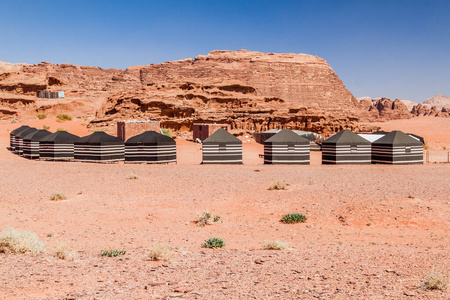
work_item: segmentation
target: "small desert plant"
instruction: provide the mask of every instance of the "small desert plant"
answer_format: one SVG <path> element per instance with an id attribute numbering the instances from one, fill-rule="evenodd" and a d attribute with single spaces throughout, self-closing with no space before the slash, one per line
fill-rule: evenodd
<path id="1" fill-rule="evenodd" d="M 36 233 L 28 231 L 24 231 L 9 227 L 3 231 L 0 235 L 0 252 L 12 253 L 37 254 L 42 253 L 45 249 L 44 243 L 40 241 Z"/>
<path id="2" fill-rule="evenodd" d="M 101 256 L 114 257 L 121 255 L 123 255 L 127 252 L 124 250 L 114 249 L 111 249 L 107 250 L 102 250 L 101 252 Z"/>
<path id="3" fill-rule="evenodd" d="M 138 175 L 134 173 L 130 173 L 126 178 L 127 179 L 138 179 L 140 178 L 139 175 Z"/>
<path id="4" fill-rule="evenodd" d="M 18 123 L 18 120 L 14 119 L 12 119 L 11 121 L 11 125 L 12 124 Z"/>
<path id="5" fill-rule="evenodd" d="M 57 131 L 68 131 L 64 128 L 57 128 Z"/>
<path id="6" fill-rule="evenodd" d="M 68 243 L 60 242 L 58 242 L 55 246 L 55 250 L 57 258 L 62 259 L 74 260 L 77 256 L 77 252 L 72 249 Z"/>
<path id="7" fill-rule="evenodd" d="M 50 128 L 51 127 L 44 124 L 43 127 L 44 130 L 49 130 Z"/>
<path id="8" fill-rule="evenodd" d="M 207 239 L 202 245 L 202 247 L 207 248 L 220 248 L 226 246 L 226 245 L 223 239 L 215 237 L 214 237 Z"/>
<path id="9" fill-rule="evenodd" d="M 297 213 L 293 213 L 291 214 L 287 214 L 282 216 L 281 221 L 283 223 L 289 224 L 298 223 L 302 223 L 306 221 L 307 217 L 302 214 Z"/>
<path id="10" fill-rule="evenodd" d="M 431 274 L 430 273 L 426 281 L 422 287 L 426 290 L 438 290 L 442 291 L 446 290 L 446 289 L 448 285 L 448 280 L 447 276 L 440 271 L 434 270 L 433 270 Z"/>
<path id="11" fill-rule="evenodd" d="M 263 242 L 262 247 L 263 249 L 268 250 L 283 250 L 287 248 L 287 244 L 283 242 L 279 241 L 269 241 L 267 240 Z"/>
<path id="12" fill-rule="evenodd" d="M 47 116 L 45 114 L 41 113 L 37 115 L 37 118 L 41 120 L 47 118 Z"/>
<path id="13" fill-rule="evenodd" d="M 166 128 L 162 128 L 161 130 L 162 134 L 168 136 L 168 137 L 172 137 L 172 133 L 171 130 Z"/>
<path id="14" fill-rule="evenodd" d="M 430 148 L 429 144 L 426 142 L 425 142 L 423 147 L 424 147 L 425 150 L 429 150 Z"/>
<path id="15" fill-rule="evenodd" d="M 206 211 L 205 212 L 199 213 L 198 214 L 198 219 L 194 222 L 196 222 L 198 226 L 202 227 L 206 225 L 210 225 L 214 223 L 212 222 L 217 222 L 220 220 L 220 216 L 213 216 L 210 212 Z"/>
<path id="16" fill-rule="evenodd" d="M 50 200 L 55 201 L 63 200 L 67 199 L 64 193 L 59 192 L 55 192 L 50 195 Z"/>
<path id="17" fill-rule="evenodd" d="M 72 120 L 72 116 L 71 116 L 67 114 L 59 114 L 56 116 L 57 120 L 62 121 L 70 121 Z"/>
<path id="18" fill-rule="evenodd" d="M 443 146 L 442 148 L 444 151 L 448 149 L 446 146 Z"/>
<path id="19" fill-rule="evenodd" d="M 175 248 L 165 244 L 156 243 L 151 246 L 151 247 L 148 254 L 150 260 L 154 261 L 163 260 L 169 260 L 175 250 Z"/>
<path id="20" fill-rule="evenodd" d="M 273 182 L 268 188 L 268 190 L 285 190 L 287 188 L 288 184 L 287 184 L 282 181 L 275 181 L 277 182 Z"/>

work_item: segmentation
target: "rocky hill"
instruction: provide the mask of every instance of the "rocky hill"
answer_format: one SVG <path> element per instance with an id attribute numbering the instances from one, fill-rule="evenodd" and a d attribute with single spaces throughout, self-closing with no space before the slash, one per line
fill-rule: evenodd
<path id="1" fill-rule="evenodd" d="M 437 95 L 434 96 L 425 100 L 423 103 L 430 106 L 431 107 L 435 106 L 437 109 L 441 109 L 444 107 L 449 108 L 450 110 L 450 96 L 446 96 L 437 94 Z"/>

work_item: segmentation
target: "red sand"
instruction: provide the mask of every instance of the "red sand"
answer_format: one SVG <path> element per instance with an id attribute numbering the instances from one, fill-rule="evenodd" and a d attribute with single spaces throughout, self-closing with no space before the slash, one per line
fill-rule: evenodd
<path id="1" fill-rule="evenodd" d="M 36 232 L 48 249 L 39 256 L 0 254 L 0 299 L 162 299 L 177 298 L 200 299 L 316 299 L 449 299 L 449 292 L 421 290 L 420 286 L 434 268 L 447 272 L 450 267 L 450 187 L 448 183 L 450 164 L 437 164 L 402 166 L 367 165 L 363 166 L 264 166 L 257 154 L 262 152 L 262 145 L 244 143 L 244 165 L 199 165 L 201 158 L 200 145 L 178 139 L 179 164 L 157 165 L 101 164 L 65 162 L 30 161 L 16 156 L 5 149 L 9 142 L 9 131 L 21 124 L 0 124 L 0 217 L 0 231 L 9 226 Z M 180 249 L 169 262 L 152 262 L 147 259 L 147 251 L 153 242 L 167 243 Z M 68 242 L 80 255 L 75 261 L 57 260 L 53 247 L 58 241 Z M 206 227 L 198 227 L 193 222 L 200 211 L 208 210 L 221 217 L 220 222 Z M 309 219 L 303 224 L 286 225 L 279 222 L 282 215 L 294 212 L 304 213 Z M 212 236 L 222 237 L 228 244 L 224 249 L 201 249 L 201 242 Z M 283 251 L 260 250 L 263 240 L 280 240 L 288 243 L 288 249 Z M 108 248 L 125 249 L 127 254 L 114 258 L 100 257 L 100 251 Z M 279 179 L 291 184 L 286 191 L 268 191 L 268 186 Z M 63 191 L 69 198 L 63 201 L 49 201 L 49 194 Z M 76 128 L 76 120 L 57 127 Z M 140 176 L 137 180 L 125 179 L 132 172 Z M 320 156 L 313 155 L 316 163 L 320 162 Z"/>

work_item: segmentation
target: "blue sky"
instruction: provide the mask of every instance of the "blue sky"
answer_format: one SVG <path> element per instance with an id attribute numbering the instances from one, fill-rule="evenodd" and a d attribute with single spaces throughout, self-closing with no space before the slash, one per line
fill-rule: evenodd
<path id="1" fill-rule="evenodd" d="M 227 50 L 245 49 L 264 52 L 305 53 L 319 56 L 327 60 L 350 91 L 357 97 L 365 96 L 407 99 L 420 102 L 436 94 L 450 95 L 450 1 L 414 0 L 369 1 L 355 0 L 240 1 L 170 1 L 113 1 L 84 0 L 68 1 L 0 0 L 0 61 L 38 63 L 42 61 L 119 68 L 124 69 L 132 65 L 142 65 L 180 59 L 207 53 L 214 49 Z"/>

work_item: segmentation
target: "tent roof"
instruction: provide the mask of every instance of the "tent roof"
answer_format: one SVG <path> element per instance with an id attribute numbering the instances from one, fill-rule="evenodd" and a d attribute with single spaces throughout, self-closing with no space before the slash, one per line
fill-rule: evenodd
<path id="1" fill-rule="evenodd" d="M 132 137 L 127 140 L 125 144 L 167 144 L 173 145 L 177 143 L 171 138 L 167 136 L 154 131 L 145 131 L 145 132 L 138 135 Z"/>
<path id="2" fill-rule="evenodd" d="M 323 144 L 371 144 L 369 141 L 359 136 L 355 133 L 351 131 L 346 129 L 347 130 L 343 130 L 332 136 L 323 142 Z"/>
<path id="3" fill-rule="evenodd" d="M 287 143 L 291 142 L 298 143 L 302 143 L 309 144 L 309 140 L 299 135 L 293 131 L 289 129 L 284 129 L 282 130 L 265 141 L 264 143 Z"/>
<path id="4" fill-rule="evenodd" d="M 415 146 L 423 146 L 422 142 L 421 142 L 405 133 L 401 131 L 392 131 L 381 138 L 377 140 L 372 144 L 377 145 L 396 145 Z"/>
<path id="5" fill-rule="evenodd" d="M 24 140 L 39 141 L 43 138 L 51 134 L 52 133 L 44 129 L 40 129 L 30 133 L 23 137 Z"/>
<path id="6" fill-rule="evenodd" d="M 217 143 L 241 144 L 242 144 L 242 141 L 241 141 L 233 135 L 227 131 L 221 128 L 220 128 L 202 142 L 204 143 L 202 144 L 208 144 L 208 143 L 212 144 Z"/>
<path id="7" fill-rule="evenodd" d="M 10 135 L 13 135 L 19 133 L 19 132 L 27 129 L 30 128 L 28 125 L 23 125 L 15 129 L 10 132 Z"/>
<path id="8" fill-rule="evenodd" d="M 71 143 L 78 140 L 81 137 L 72 134 L 66 131 L 58 131 L 45 137 L 40 140 L 40 142 L 51 142 L 62 143 L 66 142 L 67 143 Z"/>
<path id="9" fill-rule="evenodd" d="M 31 128 L 28 128 L 17 133 L 15 137 L 22 138 L 33 132 L 37 131 L 38 129 L 30 127 Z"/>
<path id="10" fill-rule="evenodd" d="M 113 136 L 101 131 L 98 131 L 91 134 L 92 135 L 85 136 L 74 142 L 76 144 L 111 144 L 109 145 L 123 144 L 123 141 L 119 138 Z"/>

